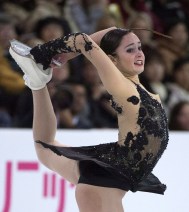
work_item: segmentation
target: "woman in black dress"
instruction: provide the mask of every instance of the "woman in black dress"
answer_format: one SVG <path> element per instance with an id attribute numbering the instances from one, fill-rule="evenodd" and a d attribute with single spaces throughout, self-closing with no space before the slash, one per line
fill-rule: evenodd
<path id="1" fill-rule="evenodd" d="M 166 188 L 152 173 L 153 169 L 166 148 L 168 141 L 168 136 L 167 119 L 160 100 L 159 96 L 149 93 L 141 84 L 138 76 L 144 69 L 145 58 L 142 49 L 140 40 L 134 33 L 126 29 L 111 28 L 89 36 L 83 33 L 75 33 L 49 42 L 35 47 L 30 51 L 25 50 L 25 56 L 20 56 L 19 50 L 22 46 L 18 43 L 12 42 L 11 54 L 25 74 L 24 77 L 26 85 L 31 88 L 33 94 L 34 106 L 34 111 L 33 132 L 36 150 L 39 159 L 45 166 L 58 173 L 66 179 L 76 185 L 76 199 L 81 212 L 106 212 L 123 212 L 122 199 L 127 191 L 142 191 L 163 194 Z M 104 86 L 111 96 L 111 105 L 117 112 L 119 128 L 118 141 L 113 143 L 101 144 L 95 146 L 75 147 L 66 147 L 55 141 L 56 125 L 56 119 L 46 85 L 50 81 L 52 74 L 52 59 L 56 59 L 58 54 L 63 55 L 63 57 L 69 59 L 81 53 L 90 60 L 96 68 Z"/>

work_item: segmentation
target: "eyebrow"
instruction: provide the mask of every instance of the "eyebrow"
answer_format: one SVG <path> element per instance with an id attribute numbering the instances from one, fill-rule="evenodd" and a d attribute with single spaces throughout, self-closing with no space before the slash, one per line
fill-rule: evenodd
<path id="1" fill-rule="evenodd" d="M 135 44 L 136 43 L 132 43 L 128 45 L 127 44 L 126 48 Z M 138 42 L 138 44 L 141 44 L 141 42 Z"/>

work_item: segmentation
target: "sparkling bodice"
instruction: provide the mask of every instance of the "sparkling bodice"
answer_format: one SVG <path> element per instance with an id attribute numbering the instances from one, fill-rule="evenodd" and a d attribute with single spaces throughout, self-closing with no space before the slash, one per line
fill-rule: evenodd
<path id="1" fill-rule="evenodd" d="M 134 95 L 126 99 L 122 98 L 116 98 L 116 102 L 112 96 L 111 104 L 113 108 L 117 111 L 118 115 L 118 121 L 121 120 L 119 123 L 119 139 L 118 143 L 120 151 L 125 153 L 118 159 L 123 166 L 128 168 L 131 174 L 134 182 L 140 180 L 151 172 L 155 165 L 158 161 L 166 148 L 168 141 L 168 131 L 167 118 L 164 110 L 160 102 L 152 97 L 150 94 L 139 85 L 135 84 L 136 88 L 138 92 L 139 96 Z M 134 118 L 136 117 L 135 121 L 130 124 L 129 120 Z M 134 109 L 127 110 L 127 107 L 133 107 Z M 128 170 L 124 171 L 128 172 Z"/>

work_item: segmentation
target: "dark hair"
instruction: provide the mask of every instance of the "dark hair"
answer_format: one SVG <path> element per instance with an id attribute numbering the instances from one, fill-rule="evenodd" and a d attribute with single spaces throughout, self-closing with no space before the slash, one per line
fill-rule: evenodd
<path id="1" fill-rule="evenodd" d="M 72 93 L 68 87 L 59 85 L 55 87 L 57 88 L 55 93 L 52 98 L 52 101 L 55 111 L 59 109 L 66 109 L 70 107 L 73 101 L 73 97 L 74 98 Z"/>
<path id="2" fill-rule="evenodd" d="M 178 71 L 182 68 L 182 66 L 189 63 L 189 57 L 187 56 L 185 57 L 183 57 L 176 60 L 173 65 L 173 73 L 177 72 Z"/>
<path id="3" fill-rule="evenodd" d="M 170 115 L 169 126 L 170 131 L 171 130 L 183 130 L 180 125 L 180 124 L 177 119 L 178 119 L 178 116 L 183 107 L 184 106 L 188 104 L 189 104 L 189 102 L 187 101 L 182 101 L 178 103 L 172 108 Z"/>
<path id="4" fill-rule="evenodd" d="M 0 24 L 4 25 L 11 24 L 12 24 L 11 17 L 8 15 L 4 13 L 0 13 Z"/>
<path id="5" fill-rule="evenodd" d="M 44 28 L 49 25 L 51 24 L 55 24 L 60 26 L 62 29 L 64 33 L 64 35 L 66 35 L 70 33 L 71 31 L 70 27 L 68 23 L 64 18 L 60 18 L 52 16 L 51 16 L 41 19 L 37 22 L 35 27 L 34 28 L 34 32 L 35 32 L 37 37 L 40 38 L 41 38 L 41 34 L 43 29 Z"/>
<path id="6" fill-rule="evenodd" d="M 124 36 L 136 30 L 142 30 L 149 31 L 155 34 L 156 35 L 166 38 L 171 39 L 173 39 L 169 36 L 156 31 L 145 28 L 134 28 L 126 29 L 118 28 L 116 29 L 110 30 L 109 32 L 105 34 L 101 40 L 100 45 L 101 49 L 108 55 L 110 55 L 115 56 L 115 52 L 116 50 L 119 46 L 122 40 L 123 36 Z"/>
<path id="7" fill-rule="evenodd" d="M 101 49 L 108 55 L 110 55 L 114 56 L 115 54 L 116 49 L 117 49 L 121 42 L 123 37 L 124 36 L 131 32 L 131 30 L 129 29 L 121 29 L 120 28 L 112 30 L 105 34 L 101 40 L 100 45 Z"/>
<path id="8" fill-rule="evenodd" d="M 170 33 L 177 25 L 181 24 L 185 25 L 187 30 L 188 30 L 187 24 L 186 24 L 184 20 L 180 19 L 174 19 L 172 20 L 168 23 L 167 24 L 165 27 L 164 32 L 166 34 L 170 34 Z"/>
<path id="9" fill-rule="evenodd" d="M 150 48 L 149 50 L 145 52 L 145 63 L 146 65 L 150 63 L 151 61 L 155 62 L 153 61 L 159 61 L 157 62 L 163 65 L 165 65 L 165 63 L 162 56 L 159 51 L 155 50 L 157 49 Z"/>

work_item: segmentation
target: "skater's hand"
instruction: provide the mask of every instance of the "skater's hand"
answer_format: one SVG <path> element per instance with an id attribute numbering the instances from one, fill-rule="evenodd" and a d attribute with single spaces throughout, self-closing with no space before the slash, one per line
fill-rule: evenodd
<path id="1" fill-rule="evenodd" d="M 55 67 L 59 67 L 56 65 L 54 61 L 53 63 L 53 60 L 56 61 L 62 65 L 60 66 L 58 66 L 61 67 L 65 64 L 66 64 L 68 60 L 65 54 L 63 53 L 61 54 L 59 54 L 53 57 L 51 64 L 52 69 L 53 68 Z"/>

